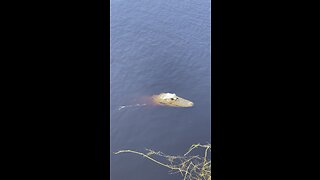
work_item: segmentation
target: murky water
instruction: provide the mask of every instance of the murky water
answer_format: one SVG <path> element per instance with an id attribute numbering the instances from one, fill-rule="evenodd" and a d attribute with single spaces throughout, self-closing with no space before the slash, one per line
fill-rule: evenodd
<path id="1" fill-rule="evenodd" d="M 211 47 L 210 0 L 160 0 L 111 0 L 111 43 L 111 60 L 110 64 L 111 70 L 110 78 L 111 94 L 111 120 L 110 124 L 111 152 L 123 149 L 142 151 L 146 148 L 157 150 L 170 154 L 182 155 L 193 143 L 211 143 L 211 123 L 211 68 Z M 170 175 L 167 168 L 158 165 L 142 157 L 132 154 L 124 154 L 116 155 L 110 154 L 111 164 L 111 180 L 141 180 L 145 179 L 162 180 L 177 180 L 182 178 L 178 175 Z M 192 108 L 176 108 L 146 105 L 150 96 L 162 92 L 172 92 L 195 103 Z M 142 106 L 132 106 L 120 109 L 121 106 L 138 104 Z"/>

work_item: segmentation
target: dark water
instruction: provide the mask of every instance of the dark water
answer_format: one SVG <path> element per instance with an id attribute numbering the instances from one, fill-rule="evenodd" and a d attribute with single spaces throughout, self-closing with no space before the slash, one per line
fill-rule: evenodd
<path id="1" fill-rule="evenodd" d="M 211 71 L 210 67 L 211 51 L 211 37 L 210 0 L 111 0 L 111 63 L 111 74 L 110 78 L 111 92 L 111 131 L 111 152 L 123 149 L 142 151 L 147 148 L 161 151 L 168 154 L 177 155 L 183 155 L 193 143 L 211 143 L 211 83 Z M 174 180 L 181 179 L 180 175 L 172 175 L 168 173 L 168 169 L 158 165 L 142 157 L 132 154 L 124 154 L 116 155 L 110 154 L 111 162 L 111 180 L 142 180 L 146 179 L 161 180 Z M 191 108 L 180 108 L 148 106 L 126 108 L 118 110 L 119 106 L 139 103 L 143 102 L 143 97 L 150 96 L 162 92 L 170 92 L 175 93 L 179 96 L 191 100 L 195 105 Z"/>

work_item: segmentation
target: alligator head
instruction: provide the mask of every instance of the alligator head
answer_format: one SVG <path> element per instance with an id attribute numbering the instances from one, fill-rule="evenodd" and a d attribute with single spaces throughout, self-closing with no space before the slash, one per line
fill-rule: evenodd
<path id="1" fill-rule="evenodd" d="M 157 104 L 169 106 L 178 107 L 192 107 L 194 103 L 186 99 L 176 96 L 176 94 L 168 93 L 160 93 L 162 94 L 152 96 L 153 102 L 155 102 Z"/>

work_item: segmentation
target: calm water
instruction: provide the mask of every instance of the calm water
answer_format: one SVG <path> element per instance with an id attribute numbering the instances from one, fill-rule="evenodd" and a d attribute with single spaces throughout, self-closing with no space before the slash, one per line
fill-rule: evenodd
<path id="1" fill-rule="evenodd" d="M 193 143 L 211 143 L 211 83 L 211 63 L 211 37 L 210 0 L 111 0 L 111 45 L 111 81 L 111 110 L 111 152 L 123 149 L 142 151 L 147 148 L 161 151 L 168 154 L 177 155 L 183 155 Z M 160 166 L 142 157 L 132 154 L 124 154 L 116 155 L 110 154 L 111 164 L 111 180 L 177 180 L 182 178 L 178 175 L 172 175 L 168 173 L 168 169 Z M 144 98 L 162 92 L 171 92 L 194 102 L 194 108 L 178 108 L 153 106 L 131 107 L 118 110 L 119 106 L 140 103 L 144 103 Z"/>

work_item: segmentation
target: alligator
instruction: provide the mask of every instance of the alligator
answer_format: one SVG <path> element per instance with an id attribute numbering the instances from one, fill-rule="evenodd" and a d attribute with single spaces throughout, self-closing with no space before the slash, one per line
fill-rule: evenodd
<path id="1" fill-rule="evenodd" d="M 153 95 L 152 98 L 153 103 L 160 105 L 176 107 L 192 107 L 194 105 L 193 102 L 192 102 L 188 100 L 177 96 L 176 94 L 172 93 L 162 93 L 158 95 Z"/>
<path id="2" fill-rule="evenodd" d="M 171 93 L 162 93 L 158 95 L 157 95 L 142 97 L 141 100 L 142 104 L 138 104 L 124 105 L 119 107 L 118 110 L 120 110 L 124 108 L 134 107 L 152 105 L 170 106 L 173 107 L 191 107 L 194 105 L 193 102 L 190 101 L 186 99 L 179 97 L 175 94 Z"/>

